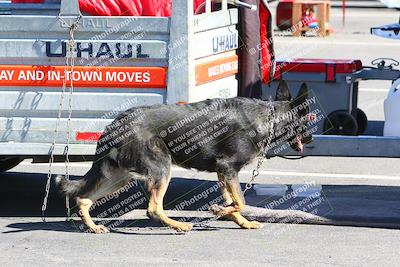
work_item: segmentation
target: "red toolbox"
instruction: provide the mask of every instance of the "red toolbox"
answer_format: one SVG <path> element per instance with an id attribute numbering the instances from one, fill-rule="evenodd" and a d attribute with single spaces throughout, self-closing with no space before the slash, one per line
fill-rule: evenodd
<path id="1" fill-rule="evenodd" d="M 285 61 L 277 61 L 275 72 L 274 79 L 269 85 L 265 85 L 263 89 L 263 100 L 275 95 L 276 89 L 280 79 L 284 80 L 288 83 L 292 96 L 296 96 L 300 87 L 303 82 L 307 84 L 310 93 L 309 97 L 315 100 L 311 105 L 311 111 L 317 114 L 319 119 L 316 123 L 316 129 L 314 134 L 357 135 L 363 133 L 366 129 L 368 121 L 364 112 L 357 108 L 358 84 L 357 75 L 363 68 L 361 60 L 312 59 L 308 59 L 301 58 Z"/>

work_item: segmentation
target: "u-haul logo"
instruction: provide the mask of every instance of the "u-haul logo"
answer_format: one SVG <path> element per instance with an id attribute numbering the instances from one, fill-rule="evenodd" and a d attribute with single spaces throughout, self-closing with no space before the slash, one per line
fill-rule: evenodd
<path id="1" fill-rule="evenodd" d="M 74 49 L 77 58 L 119 58 L 149 58 L 150 56 L 142 52 L 142 45 L 123 42 L 108 43 L 106 42 L 99 43 L 85 42 L 76 42 Z M 67 53 L 67 42 L 63 41 L 62 42 L 56 41 L 46 41 L 46 56 L 54 58 L 57 57 L 66 57 Z"/>
<path id="2" fill-rule="evenodd" d="M 194 42 L 193 57 L 196 59 L 202 58 L 221 53 L 236 50 L 239 46 L 239 36 L 238 32 L 233 25 L 228 27 L 212 30 L 199 32 L 194 35 Z"/>
<path id="3" fill-rule="evenodd" d="M 238 48 L 238 37 L 236 33 L 229 33 L 231 34 L 220 35 L 222 36 L 217 36 L 212 38 L 213 49 L 213 53 L 216 54 L 217 53 L 229 51 Z"/>

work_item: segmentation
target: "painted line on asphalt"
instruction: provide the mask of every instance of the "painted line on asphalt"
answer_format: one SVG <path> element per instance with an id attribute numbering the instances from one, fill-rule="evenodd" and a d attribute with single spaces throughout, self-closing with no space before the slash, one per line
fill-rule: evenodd
<path id="1" fill-rule="evenodd" d="M 385 89 L 373 88 L 361 88 L 357 90 L 360 92 L 371 92 L 382 93 L 386 93 L 384 94 L 388 93 L 389 89 Z"/>
<path id="2" fill-rule="evenodd" d="M 333 173 L 318 173 L 302 172 L 298 172 L 276 171 L 260 171 L 260 174 L 265 175 L 285 176 L 306 177 L 316 177 L 337 178 L 344 178 L 359 179 L 388 180 L 399 180 L 400 182 L 400 177 L 398 176 L 375 175 L 359 174 L 353 174 L 337 173 L 331 174 Z M 243 173 L 250 174 L 253 172 L 251 171 L 243 171 Z"/>
<path id="3" fill-rule="evenodd" d="M 304 177 L 314 177 L 337 178 L 344 178 L 359 179 L 366 180 L 364 179 L 385 180 L 400 180 L 400 176 L 384 175 L 359 174 L 334 173 L 328 173 L 308 172 L 286 171 L 260 171 L 260 175 L 275 176 L 281 176 Z M 90 167 L 92 163 L 72 163 L 69 167 Z M 190 170 L 178 167 L 172 167 L 172 171 L 183 172 L 191 172 L 194 170 Z M 33 164 L 29 162 L 23 162 L 19 165 L 25 165 L 23 166 L 32 165 L 30 166 L 39 165 L 49 165 L 46 163 Z M 244 170 L 239 173 L 244 174 L 252 174 L 252 170 Z M 53 166 L 57 167 L 64 166 L 64 163 L 54 163 Z"/>
<path id="4" fill-rule="evenodd" d="M 333 173 L 318 173 L 290 171 L 260 171 L 260 175 L 275 176 L 292 176 L 301 177 L 305 176 L 310 177 L 317 177 L 340 178 L 364 179 L 389 180 L 400 180 L 400 176 L 375 175 L 365 174 L 353 174 L 337 173 L 331 174 Z M 177 167 L 173 167 L 171 171 L 190 172 L 190 170 L 185 169 Z M 252 174 L 253 170 L 244 170 L 239 173 L 244 174 Z"/>
<path id="5" fill-rule="evenodd" d="M 322 41 L 315 41 L 311 42 L 311 41 L 298 42 L 298 40 L 292 40 L 278 39 L 277 37 L 276 42 L 293 44 L 294 45 L 314 45 L 318 44 L 319 45 L 344 45 L 365 46 L 369 46 L 367 47 L 374 46 L 384 46 L 399 47 L 399 44 L 395 43 L 388 43 L 376 42 L 372 43 L 368 42 L 371 40 L 367 40 L 364 42 L 350 42 L 346 41 L 342 42 L 336 41 L 332 42 Z"/>

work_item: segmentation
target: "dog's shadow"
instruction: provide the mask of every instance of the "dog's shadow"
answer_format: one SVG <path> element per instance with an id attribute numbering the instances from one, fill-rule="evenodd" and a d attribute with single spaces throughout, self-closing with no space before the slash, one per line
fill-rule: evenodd
<path id="1" fill-rule="evenodd" d="M 8 172 L 0 175 L 1 180 L 0 185 L 0 201 L 4 203 L 11 203 L 0 209 L 0 217 L 39 217 L 38 207 L 42 204 L 43 189 L 46 182 L 46 175 L 42 174 L 25 174 Z M 116 204 L 121 200 L 126 199 L 134 193 L 140 192 L 144 185 L 139 181 L 139 185 L 121 194 L 118 198 L 109 200 L 91 212 L 96 223 L 103 224 L 111 229 L 111 232 L 118 233 L 144 235 L 173 235 L 177 233 L 176 231 L 167 227 L 148 218 L 128 219 L 115 218 L 106 222 L 105 218 L 96 220 L 95 217 Z M 74 220 L 69 222 L 61 220 L 55 221 L 54 218 L 64 216 L 65 199 L 57 195 L 54 184 L 54 180 L 52 180 L 50 193 L 46 215 L 53 218 L 46 222 L 42 222 L 35 219 L 29 223 L 26 219 L 19 223 L 13 223 L 6 226 L 8 229 L 2 232 L 3 234 L 31 231 L 47 231 L 70 232 L 82 233 L 87 230 L 79 218 L 74 216 Z M 182 204 L 186 200 L 190 200 L 190 196 L 186 196 L 188 188 L 196 188 L 191 191 L 191 195 L 196 195 L 210 188 L 217 186 L 216 182 L 195 179 L 176 177 L 171 183 L 165 199 L 165 210 L 171 210 Z M 235 225 L 230 228 L 225 228 L 220 224 L 217 228 L 207 225 L 207 221 L 212 217 L 184 217 L 174 216 L 174 219 L 179 221 L 196 222 L 192 231 L 213 231 L 223 229 L 233 229 Z M 207 199 L 203 201 L 199 201 L 183 209 L 195 211 L 200 208 L 208 201 L 216 199 L 221 195 L 216 191 L 209 194 Z M 147 209 L 147 200 L 140 205 L 134 209 Z M 77 213 L 76 207 L 72 207 L 72 214 Z M 115 225 L 110 225 L 119 221 L 123 223 Z M 74 179 L 78 177 L 70 177 Z M 22 194 L 24 198 L 20 197 Z"/>
<path id="2" fill-rule="evenodd" d="M 176 231 L 158 222 L 156 222 L 150 219 L 128 219 L 124 220 L 114 220 L 104 225 L 109 227 L 111 233 L 115 233 L 133 235 L 168 235 L 185 234 L 185 233 Z M 12 228 L 12 230 L 2 232 L 2 234 L 8 234 L 33 231 L 52 231 L 59 232 L 82 233 L 88 233 L 87 229 L 80 220 L 74 220 L 76 219 L 68 221 L 61 221 L 33 222 L 13 223 L 6 226 L 8 228 Z M 224 229 L 232 229 L 234 228 L 220 226 L 216 227 L 207 225 L 207 223 L 210 218 L 189 218 L 198 221 L 194 225 L 192 231 L 216 231 Z M 175 220 L 183 219 L 183 217 L 174 217 Z M 118 222 L 118 226 L 113 226 L 114 222 Z M 102 224 L 100 220 L 95 223 Z M 186 216 L 185 219 L 189 219 Z"/>

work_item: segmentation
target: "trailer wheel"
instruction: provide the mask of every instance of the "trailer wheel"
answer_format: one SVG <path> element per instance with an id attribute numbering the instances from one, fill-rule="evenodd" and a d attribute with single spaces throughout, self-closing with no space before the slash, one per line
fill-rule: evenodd
<path id="1" fill-rule="evenodd" d="M 350 114 L 348 112 L 344 111 L 333 111 L 324 122 L 324 134 L 329 135 L 344 135 L 353 136 L 357 134 L 358 128 L 356 119 Z"/>
<path id="2" fill-rule="evenodd" d="M 360 135 L 364 133 L 367 128 L 368 124 L 368 119 L 365 113 L 365 112 L 358 108 L 357 107 L 356 115 L 356 119 L 358 127 L 357 135 Z"/>
<path id="3" fill-rule="evenodd" d="M 24 158 L 16 157 L 0 157 L 0 173 L 1 173 L 13 168 L 19 164 L 23 159 Z"/>

